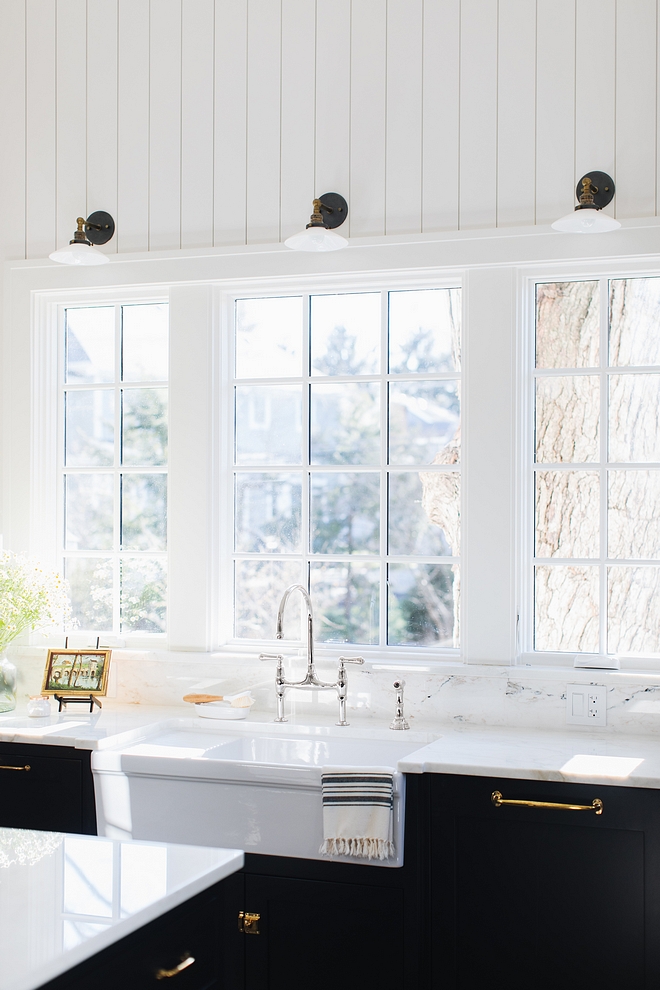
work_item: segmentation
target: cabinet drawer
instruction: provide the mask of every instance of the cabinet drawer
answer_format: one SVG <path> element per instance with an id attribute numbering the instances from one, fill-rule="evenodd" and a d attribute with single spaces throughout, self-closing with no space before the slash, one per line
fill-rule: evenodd
<path id="1" fill-rule="evenodd" d="M 62 990 L 109 990 L 121 988 L 137 988 L 144 990 L 211 990 L 220 986 L 218 900 L 206 898 L 202 903 L 195 901 L 152 923 L 78 967 L 52 986 Z M 177 972 L 177 966 L 190 957 L 194 962 Z"/>
<path id="2" fill-rule="evenodd" d="M 0 826 L 31 829 L 45 829 L 53 831 L 82 832 L 82 764 L 80 759 L 45 758 L 36 756 L 27 749 L 10 754 L 0 753 L 0 787 L 3 797 L 0 813 Z"/>
<path id="3" fill-rule="evenodd" d="M 191 918 L 164 926 L 155 934 L 146 937 L 138 947 L 114 966 L 115 978 L 114 986 L 133 985 L 144 989 L 151 988 L 163 990 L 171 986 L 175 990 L 205 990 L 216 985 L 218 970 L 218 934 L 215 916 Z M 178 971 L 178 967 L 188 959 L 194 959 L 193 963 Z"/>

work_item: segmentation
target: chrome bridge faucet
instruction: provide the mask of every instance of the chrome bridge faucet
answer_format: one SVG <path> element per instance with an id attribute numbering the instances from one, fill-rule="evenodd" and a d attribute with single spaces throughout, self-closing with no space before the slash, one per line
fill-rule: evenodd
<path id="1" fill-rule="evenodd" d="M 348 725 L 346 707 L 348 688 L 346 663 L 363 664 L 365 660 L 361 657 L 340 657 L 336 683 L 321 682 L 316 673 L 314 663 L 313 610 L 309 594 L 301 584 L 294 584 L 286 589 L 279 604 L 277 619 L 276 638 L 280 641 L 283 637 L 283 625 L 284 611 L 290 595 L 295 591 L 301 592 L 307 611 L 307 673 L 301 681 L 287 681 L 284 674 L 283 663 L 284 657 L 280 654 L 260 654 L 259 660 L 275 660 L 277 664 L 275 677 L 277 705 L 277 716 L 274 721 L 280 723 L 289 721 L 284 714 L 284 702 L 286 691 L 290 688 L 320 690 L 336 690 L 339 704 L 339 719 L 336 724 L 340 726 Z"/>

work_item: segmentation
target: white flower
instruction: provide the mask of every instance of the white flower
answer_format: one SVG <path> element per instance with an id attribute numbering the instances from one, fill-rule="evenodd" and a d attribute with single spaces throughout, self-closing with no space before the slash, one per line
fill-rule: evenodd
<path id="1" fill-rule="evenodd" d="M 37 559 L 7 551 L 0 551 L 0 652 L 7 648 L 10 642 L 26 629 L 34 630 L 50 626 L 65 628 L 71 617 L 71 606 L 67 591 L 68 585 L 57 572 L 45 570 Z"/>

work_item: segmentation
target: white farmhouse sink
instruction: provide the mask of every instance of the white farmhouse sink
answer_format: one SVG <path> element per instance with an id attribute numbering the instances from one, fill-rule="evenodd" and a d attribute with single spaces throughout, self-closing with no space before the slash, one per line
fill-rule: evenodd
<path id="1" fill-rule="evenodd" d="M 403 858 L 404 780 L 395 770 L 397 762 L 438 737 L 414 731 L 400 733 L 356 727 L 299 726 L 249 722 L 199 727 L 199 719 L 175 719 L 152 726 L 143 739 L 120 749 L 96 751 L 92 756 L 99 835 L 242 848 L 248 852 L 318 859 L 322 836 L 321 775 L 324 767 L 387 768 L 395 774 L 394 823 L 396 858 L 372 865 L 400 866 Z"/>

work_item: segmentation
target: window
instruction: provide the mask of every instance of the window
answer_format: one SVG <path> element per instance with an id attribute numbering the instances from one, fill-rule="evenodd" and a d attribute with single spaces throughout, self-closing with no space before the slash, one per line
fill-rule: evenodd
<path id="1" fill-rule="evenodd" d="M 298 582 L 309 588 L 316 610 L 315 636 L 320 643 L 407 647 L 455 648 L 459 646 L 460 462 L 460 290 L 455 287 L 240 298 L 235 300 L 233 363 L 233 544 L 234 634 L 236 641 L 273 639 L 278 601 L 287 585 Z M 291 606 L 285 637 L 300 640 L 300 617 Z"/>
<path id="2" fill-rule="evenodd" d="M 74 616 L 81 630 L 118 633 L 162 633 L 166 632 L 168 380 L 168 305 L 161 303 L 67 308 L 65 313 L 60 464 L 62 503 L 62 551 L 65 575 L 69 582 Z"/>
<path id="3" fill-rule="evenodd" d="M 535 437 L 534 491 L 535 495 L 534 634 L 535 650 L 660 656 L 660 277 L 638 277 L 544 283 L 536 285 Z"/>

